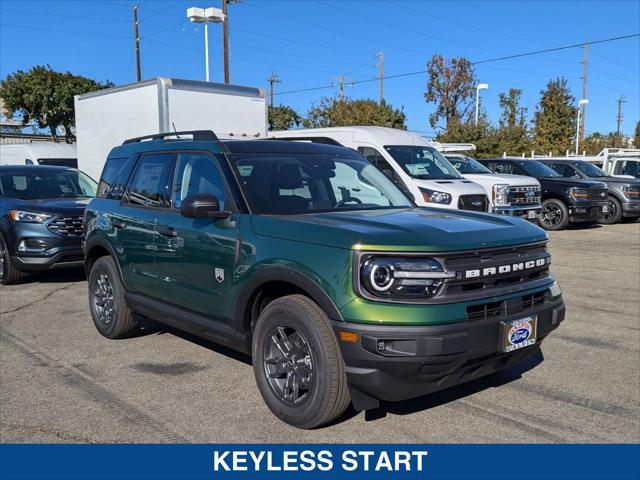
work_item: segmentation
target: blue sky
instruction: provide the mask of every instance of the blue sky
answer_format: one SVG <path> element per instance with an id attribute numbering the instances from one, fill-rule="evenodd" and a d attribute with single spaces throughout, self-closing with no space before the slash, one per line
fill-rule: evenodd
<path id="1" fill-rule="evenodd" d="M 464 57 L 476 61 L 640 32 L 640 1 L 460 1 L 436 2 L 397 0 L 374 1 L 246 0 L 230 6 L 231 83 L 265 87 L 272 69 L 283 82 L 276 85 L 276 93 L 331 84 L 341 73 L 351 80 L 372 79 L 377 72 L 375 52 L 384 51 L 386 76 L 423 70 L 432 53 Z M 49 64 L 54 68 L 120 84 L 135 81 L 132 17 L 132 1 L 56 1 L 0 0 L 0 78 L 17 69 L 26 69 L 37 64 Z M 187 6 L 220 6 L 220 0 L 138 0 L 139 10 L 143 79 L 161 75 L 189 79 L 204 79 L 203 28 L 189 22 L 185 15 Z M 640 41 L 639 37 L 589 47 L 587 132 L 608 132 L 616 129 L 617 97 L 624 95 L 622 131 L 631 133 L 640 117 Z M 498 94 L 512 87 L 523 89 L 523 106 L 528 107 L 531 119 L 540 91 L 551 77 L 566 77 L 576 99 L 582 95 L 582 48 L 484 64 L 477 66 L 478 79 L 491 85 L 481 99 L 492 121 L 497 122 L 499 115 Z M 433 134 L 427 118 L 434 107 L 424 102 L 426 74 L 386 80 L 384 97 L 395 106 L 403 106 L 411 129 Z M 288 104 L 303 113 L 322 96 L 336 93 L 330 89 L 277 95 L 276 103 Z M 221 27 L 214 25 L 210 27 L 212 81 L 222 81 Z M 353 98 L 378 97 L 378 82 L 368 82 L 345 90 Z"/>

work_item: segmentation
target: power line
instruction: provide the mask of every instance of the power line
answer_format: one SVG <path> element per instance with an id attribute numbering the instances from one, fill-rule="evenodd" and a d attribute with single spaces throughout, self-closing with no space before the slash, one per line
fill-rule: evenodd
<path id="1" fill-rule="evenodd" d="M 471 62 L 472 65 L 480 65 L 493 62 L 501 61 L 530 56 L 580 47 L 586 44 L 598 44 L 626 39 L 630 38 L 639 37 L 640 33 L 632 34 L 579 43 L 565 46 L 527 52 Z M 385 79 L 391 79 L 425 74 L 429 71 L 425 69 L 417 71 L 385 76 Z M 332 88 L 332 85 L 325 85 L 323 86 L 313 87 L 306 89 L 301 89 L 276 93 L 279 95 Z M 372 79 L 366 79 L 350 82 L 350 85 L 354 85 L 378 81 L 374 78 Z"/>

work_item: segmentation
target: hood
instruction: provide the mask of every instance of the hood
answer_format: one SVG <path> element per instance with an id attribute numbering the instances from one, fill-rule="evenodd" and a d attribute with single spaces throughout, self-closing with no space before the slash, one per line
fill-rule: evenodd
<path id="1" fill-rule="evenodd" d="M 412 181 L 416 186 L 452 194 L 452 196 L 467 195 L 485 194 L 484 188 L 471 180 L 466 178 L 454 179 L 437 179 L 429 180 L 412 178 Z"/>
<path id="2" fill-rule="evenodd" d="M 547 185 L 561 186 L 567 188 L 573 187 L 582 188 L 606 188 L 606 186 L 603 182 L 590 180 L 586 179 L 580 179 L 557 177 L 544 177 L 538 179 L 542 186 Z"/>
<path id="3" fill-rule="evenodd" d="M 486 185 L 506 184 L 512 186 L 540 186 L 538 180 L 532 177 L 518 175 L 500 174 L 464 174 L 465 177 L 475 182 Z"/>
<path id="4" fill-rule="evenodd" d="M 253 229 L 260 235 L 347 249 L 357 248 L 381 250 L 438 252 L 477 249 L 520 244 L 547 240 L 547 235 L 543 230 L 527 221 L 512 217 L 432 208 L 412 208 L 406 209 L 331 212 L 284 216 L 253 216 L 252 221 Z"/>
<path id="5" fill-rule="evenodd" d="M 6 202 L 8 208 L 13 209 L 31 211 L 38 213 L 44 213 L 62 215 L 81 215 L 92 198 L 68 199 L 63 198 L 49 199 L 24 200 L 4 198 L 2 203 Z"/>
<path id="6" fill-rule="evenodd" d="M 635 179 L 631 178 L 625 178 L 610 176 L 604 177 L 594 177 L 593 180 L 594 181 L 604 182 L 606 184 L 613 184 L 617 186 L 627 186 L 640 187 L 640 180 Z"/>

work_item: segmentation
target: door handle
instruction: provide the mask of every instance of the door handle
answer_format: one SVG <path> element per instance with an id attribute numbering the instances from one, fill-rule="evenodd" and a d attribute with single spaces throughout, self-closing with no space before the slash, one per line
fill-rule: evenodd
<path id="1" fill-rule="evenodd" d="M 110 222 L 113 227 L 120 229 L 125 228 L 127 225 L 124 221 L 120 219 L 115 217 L 111 217 Z"/>
<path id="2" fill-rule="evenodd" d="M 157 230 L 161 235 L 169 237 L 177 237 L 179 233 L 178 230 L 172 227 L 159 227 Z"/>

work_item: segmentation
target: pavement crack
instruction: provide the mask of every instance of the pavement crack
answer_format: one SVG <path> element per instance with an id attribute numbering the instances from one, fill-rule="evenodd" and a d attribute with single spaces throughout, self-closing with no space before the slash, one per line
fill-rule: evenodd
<path id="1" fill-rule="evenodd" d="M 9 310 L 4 311 L 0 311 L 0 315 L 8 314 L 17 312 L 28 308 L 32 306 L 41 302 L 45 301 L 53 295 L 61 291 L 65 290 L 74 286 L 78 284 L 78 282 L 74 282 L 67 285 L 55 289 L 50 291 L 46 295 L 41 298 L 36 299 L 26 304 L 16 308 Z"/>

